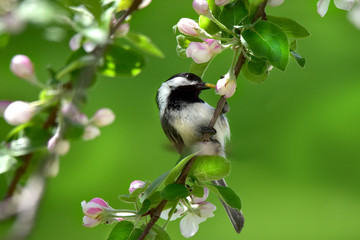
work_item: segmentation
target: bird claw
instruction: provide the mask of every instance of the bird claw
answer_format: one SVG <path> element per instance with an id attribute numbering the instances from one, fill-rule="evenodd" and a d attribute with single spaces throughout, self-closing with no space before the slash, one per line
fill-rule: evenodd
<path id="1" fill-rule="evenodd" d="M 201 127 L 200 130 L 200 132 L 203 134 L 207 134 L 214 135 L 218 132 L 214 129 L 216 128 L 206 126 L 205 127 Z"/>

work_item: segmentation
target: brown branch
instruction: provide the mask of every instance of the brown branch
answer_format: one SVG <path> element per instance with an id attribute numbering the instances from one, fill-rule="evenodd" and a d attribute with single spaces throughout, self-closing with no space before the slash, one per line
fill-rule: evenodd
<path id="1" fill-rule="evenodd" d="M 26 171 L 30 163 L 33 153 L 29 153 L 31 154 L 24 155 L 23 158 L 23 163 L 16 171 L 14 177 L 11 182 L 9 186 L 6 194 L 4 199 L 8 199 L 8 198 L 12 197 L 21 178 Z"/>

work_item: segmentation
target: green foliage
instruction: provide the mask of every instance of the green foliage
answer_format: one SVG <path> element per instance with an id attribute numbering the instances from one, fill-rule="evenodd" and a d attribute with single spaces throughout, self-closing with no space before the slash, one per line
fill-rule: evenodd
<path id="1" fill-rule="evenodd" d="M 291 56 L 295 59 L 299 66 L 304 67 L 305 67 L 306 59 L 302 57 L 295 51 L 291 51 Z"/>
<path id="2" fill-rule="evenodd" d="M 150 38 L 142 34 L 138 33 L 129 32 L 124 38 L 136 49 L 140 51 L 141 53 L 146 54 L 152 56 L 163 58 L 165 57 L 164 53 L 152 42 Z"/>
<path id="3" fill-rule="evenodd" d="M 246 61 L 246 62 L 243 67 L 242 66 L 241 72 L 244 77 L 252 82 L 257 83 L 261 83 L 266 80 L 269 74 L 269 71 L 265 71 L 263 74 L 259 75 L 255 74 L 250 71 L 248 67 L 248 62 L 250 61 Z"/>
<path id="4" fill-rule="evenodd" d="M 229 4 L 225 5 L 220 14 L 219 19 L 220 22 L 225 25 L 228 29 L 233 30 L 234 26 L 236 26 L 240 25 L 243 20 L 248 16 L 248 11 L 245 6 L 245 1 L 243 0 L 236 0 Z"/>
<path id="5" fill-rule="evenodd" d="M 168 185 L 175 182 L 176 179 L 179 175 L 183 168 L 189 160 L 197 154 L 198 153 L 194 153 L 187 156 L 181 160 L 179 162 L 175 167 L 171 170 L 170 171 L 166 177 L 164 181 L 165 185 Z"/>
<path id="6" fill-rule="evenodd" d="M 300 38 L 306 38 L 310 36 L 310 34 L 305 28 L 295 21 L 291 19 L 283 17 L 267 16 L 267 20 L 277 25 L 282 28 L 288 37 L 289 38 L 299 39 Z"/>
<path id="7" fill-rule="evenodd" d="M 289 53 L 289 45 L 287 36 L 281 28 L 275 24 L 268 22 L 264 21 L 260 21 L 251 28 L 245 30 L 242 35 L 247 45 L 254 55 L 258 57 L 264 57 L 275 67 L 283 71 L 284 71 L 288 63 Z"/>
<path id="8" fill-rule="evenodd" d="M 184 198 L 190 195 L 188 188 L 185 186 L 181 184 L 177 184 L 176 183 L 168 185 L 161 191 L 160 195 L 163 199 L 167 200 L 172 201 L 183 198 Z"/>
<path id="9" fill-rule="evenodd" d="M 193 165 L 190 172 L 190 175 L 194 176 L 197 180 L 202 181 L 208 181 L 217 180 L 225 177 L 229 175 L 230 173 L 231 164 L 230 161 L 225 158 L 218 156 L 198 156 Z"/>
<path id="10" fill-rule="evenodd" d="M 113 45 L 108 48 L 105 54 L 104 63 L 100 70 L 103 75 L 110 77 L 132 77 L 138 75 L 145 66 L 145 58 L 141 55 L 127 46 L 116 45 L 118 46 Z"/>
<path id="11" fill-rule="evenodd" d="M 142 230 L 138 228 L 135 228 L 134 224 L 132 222 L 126 221 L 121 221 L 115 225 L 110 234 L 108 238 L 108 240 L 137 240 L 140 236 L 142 232 Z"/>
<path id="12" fill-rule="evenodd" d="M 228 204 L 231 207 L 240 210 L 242 206 L 241 201 L 238 195 L 229 187 L 220 186 L 213 184 L 206 184 L 206 187 L 208 187 L 210 191 L 211 191 L 218 195 L 218 197 Z"/>
<path id="13" fill-rule="evenodd" d="M 166 172 L 160 176 L 153 182 L 150 185 L 143 194 L 140 198 L 140 202 L 142 202 L 158 189 L 161 184 L 162 184 L 169 172 Z"/>
<path id="14" fill-rule="evenodd" d="M 214 34 L 220 31 L 220 29 L 218 25 L 217 25 L 207 17 L 201 15 L 200 17 L 199 15 L 199 26 L 203 29 L 210 34 Z M 215 0 L 207 0 L 207 1 L 209 5 L 209 9 L 211 10 L 214 17 L 218 17 L 218 16 L 220 12 L 220 8 L 215 4 Z"/>

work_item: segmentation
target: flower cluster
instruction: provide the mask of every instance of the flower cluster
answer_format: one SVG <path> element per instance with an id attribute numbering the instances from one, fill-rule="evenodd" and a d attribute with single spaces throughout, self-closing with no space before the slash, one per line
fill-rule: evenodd
<path id="1" fill-rule="evenodd" d="M 169 215 L 171 209 L 168 209 L 162 212 L 160 217 L 166 220 L 172 221 L 178 218 L 182 217 L 180 224 L 180 230 L 183 236 L 187 238 L 191 237 L 195 235 L 199 228 L 199 224 L 205 221 L 206 219 L 214 216 L 213 212 L 216 210 L 216 206 L 209 202 L 205 201 L 209 194 L 208 188 L 204 188 L 204 193 L 203 197 L 199 198 L 193 195 L 190 196 L 185 199 L 181 200 L 177 206 L 175 212 L 171 215 Z"/>

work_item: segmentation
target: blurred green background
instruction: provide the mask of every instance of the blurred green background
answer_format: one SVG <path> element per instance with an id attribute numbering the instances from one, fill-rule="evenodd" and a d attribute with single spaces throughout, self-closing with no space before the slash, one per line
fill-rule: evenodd
<path id="1" fill-rule="evenodd" d="M 232 131 L 232 138 L 228 145 L 229 158 L 232 162 L 232 173 L 226 181 L 241 196 L 246 222 L 242 234 L 236 234 L 216 197 L 211 195 L 211 201 L 218 206 L 214 217 L 201 224 L 198 232 L 192 239 L 244 239 L 248 240 L 265 239 L 340 239 L 345 240 L 360 239 L 359 217 L 360 209 L 360 32 L 348 22 L 345 11 L 336 9 L 332 3 L 326 16 L 322 19 L 316 12 L 316 1 L 287 1 L 278 8 L 267 7 L 268 14 L 293 18 L 303 25 L 311 32 L 312 36 L 298 42 L 299 53 L 307 59 L 306 68 L 302 69 L 292 60 L 285 73 L 274 69 L 264 84 L 254 84 L 240 77 L 236 95 L 229 100 L 231 110 L 228 116 Z M 106 239 L 112 226 L 101 225 L 90 230 L 82 226 L 83 216 L 80 201 L 100 197 L 105 199 L 115 208 L 127 207 L 118 200 L 118 195 L 127 193 L 130 182 L 135 179 L 152 180 L 173 166 L 178 157 L 176 153 L 167 150 L 168 140 L 162 132 L 154 99 L 158 86 L 173 74 L 188 71 L 191 60 L 178 58 L 175 49 L 176 43 L 172 28 L 181 17 L 196 18 L 190 0 L 153 1 L 151 5 L 135 15 L 130 29 L 150 36 L 166 55 L 165 59 L 150 58 L 144 71 L 135 78 L 112 79 L 99 76 L 99 81 L 89 91 L 89 101 L 83 112 L 91 116 L 99 107 L 110 107 L 117 115 L 116 121 L 110 126 L 102 129 L 101 137 L 89 142 L 80 141 L 72 143 L 69 154 L 61 158 L 60 174 L 55 178 L 49 179 L 31 240 L 52 239 Z M 45 66 L 61 67 L 70 52 L 68 45 L 69 36 L 61 43 L 49 42 L 43 38 L 43 29 L 32 27 L 13 38 L 5 49 L 0 49 L 0 99 L 32 101 L 37 98 L 38 89 L 11 74 L 9 64 L 13 54 L 27 54 L 34 61 L 37 74 L 43 81 L 49 77 Z M 216 58 L 203 79 L 213 83 L 227 71 L 231 58 L 229 51 Z M 169 233 L 173 239 L 182 239 L 179 229 L 179 221 L 169 224 Z M 202 95 L 205 100 L 214 105 L 218 98 L 212 91 Z M 11 128 L 0 118 L 0 135 L 2 139 Z M 6 184 L 5 176 L 0 176 L 0 194 L 4 195 Z M 1 234 L 11 222 L 0 223 Z"/>

